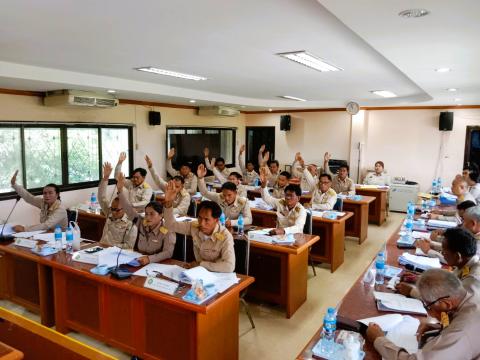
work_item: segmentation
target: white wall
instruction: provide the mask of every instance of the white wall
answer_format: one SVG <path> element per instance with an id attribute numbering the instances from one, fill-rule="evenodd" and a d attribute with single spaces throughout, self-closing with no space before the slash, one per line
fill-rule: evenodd
<path id="1" fill-rule="evenodd" d="M 222 126 L 237 127 L 237 148 L 244 142 L 245 130 L 245 118 L 243 114 L 234 118 L 197 116 L 194 109 L 186 109 L 131 105 L 121 105 L 112 109 L 90 109 L 74 107 L 68 107 L 60 108 L 43 106 L 41 99 L 37 97 L 0 94 L 0 121 L 44 121 L 77 122 L 122 123 L 135 124 L 134 137 L 135 148 L 134 153 L 134 166 L 146 167 L 144 159 L 145 154 L 149 154 L 158 170 L 165 175 L 166 125 Z M 34 223 L 38 218 L 38 210 L 26 204 L 22 200 L 18 205 L 12 217 L 12 221 L 24 224 Z M 97 188 L 66 192 L 62 193 L 62 200 L 68 206 L 88 201 L 90 193 Z M 162 119 L 160 126 L 149 126 L 148 121 L 148 114 L 150 110 L 160 111 Z M 13 204 L 13 200 L 0 202 L 0 219 L 5 219 Z M 146 182 L 153 183 L 149 174 Z"/>

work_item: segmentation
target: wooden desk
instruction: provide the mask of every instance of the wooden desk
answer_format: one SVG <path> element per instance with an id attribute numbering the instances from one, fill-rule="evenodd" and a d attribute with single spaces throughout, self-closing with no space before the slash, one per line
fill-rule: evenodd
<path id="1" fill-rule="evenodd" d="M 251 277 L 239 275 L 240 282 L 202 305 L 189 304 L 181 299 L 187 289 L 174 296 L 160 293 L 142 287 L 146 278 L 134 276 L 128 280 L 118 281 L 109 276 L 103 277 L 88 272 L 92 265 L 75 262 L 64 252 L 46 257 L 40 257 L 23 248 L 11 245 L 0 245 L 0 251 L 7 255 L 2 258 L 8 257 L 19 258 L 33 264 L 39 264 L 50 269 L 53 281 L 55 312 L 55 323 L 57 331 L 65 333 L 71 330 L 79 331 L 131 354 L 150 359 L 213 359 L 238 358 L 238 329 L 239 293 L 255 280 Z M 47 292 L 48 296 L 40 299 L 39 308 L 51 307 L 52 294 Z M 10 271 L 3 276 L 10 278 L 16 275 Z M 26 282 L 20 282 L 15 284 L 21 289 Z M 170 260 L 171 263 L 180 263 Z M 33 272 L 35 267 L 31 265 Z"/>
<path id="2" fill-rule="evenodd" d="M 374 289 L 372 286 L 362 284 L 365 271 L 369 270 L 370 264 L 356 281 L 342 300 L 337 314 L 355 320 L 387 314 L 388 313 L 378 311 L 373 293 Z M 414 254 L 414 250 L 398 249 L 396 243 L 398 237 L 399 227 L 391 236 L 387 242 L 386 247 L 386 252 L 387 256 L 386 263 L 393 266 L 402 267 L 398 263 L 398 256 L 407 251 Z M 309 360 L 313 358 L 312 349 L 321 337 L 321 332 L 322 328 L 320 328 L 302 351 L 296 359 Z M 366 353 L 365 359 L 381 359 L 381 357 L 376 351 L 371 343 L 366 342 L 364 349 Z M 384 286 L 382 286 L 382 291 L 386 291 Z"/>
<path id="3" fill-rule="evenodd" d="M 104 226 L 106 221 L 106 217 L 102 214 L 93 213 L 81 210 L 78 210 L 78 217 L 77 221 L 81 231 L 82 238 L 96 241 L 100 242 L 103 232 Z"/>
<path id="4" fill-rule="evenodd" d="M 260 300 L 275 303 L 284 306 L 286 311 L 286 317 L 290 318 L 302 304 L 306 301 L 307 295 L 308 258 L 309 248 L 319 240 L 319 236 L 303 234 L 295 234 L 295 244 L 291 246 L 276 245 L 253 241 L 250 242 L 250 261 L 249 274 L 255 278 L 255 283 L 248 289 L 248 297 L 254 298 Z"/>
<path id="5" fill-rule="evenodd" d="M 345 215 L 335 220 L 333 220 L 312 216 L 312 234 L 321 236 L 319 240 L 312 246 L 310 255 L 313 261 L 330 263 L 331 272 L 333 272 L 344 262 L 345 221 L 354 215 L 350 212 L 346 212 Z M 252 209 L 253 224 L 264 227 L 276 227 L 276 212 L 269 210 Z"/>
<path id="6" fill-rule="evenodd" d="M 381 225 L 385 222 L 386 218 L 388 189 L 387 189 L 357 187 L 356 188 L 356 194 L 364 196 L 368 196 L 375 197 L 375 201 L 371 202 L 369 208 L 369 222 L 374 224 Z"/>
<path id="7" fill-rule="evenodd" d="M 20 351 L 2 342 L 0 342 L 0 360 L 19 360 L 24 358 L 24 354 Z M 8 331 L 6 328 L 4 331 Z M 0 337 L 1 339 L 1 334 Z"/>

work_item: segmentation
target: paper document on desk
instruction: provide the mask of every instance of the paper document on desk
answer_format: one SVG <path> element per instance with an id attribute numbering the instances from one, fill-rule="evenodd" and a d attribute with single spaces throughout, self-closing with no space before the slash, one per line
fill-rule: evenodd
<path id="1" fill-rule="evenodd" d="M 415 314 L 428 315 L 421 301 L 416 299 L 406 297 L 400 294 L 381 292 L 374 291 L 374 296 L 377 302 L 377 306 L 378 310 L 383 311 L 396 312 L 411 313 Z"/>
<path id="2" fill-rule="evenodd" d="M 195 220 L 197 219 L 192 217 L 186 216 L 179 216 L 174 219 L 178 222 L 190 222 Z"/>
<path id="3" fill-rule="evenodd" d="M 458 226 L 459 225 L 455 222 L 439 220 L 434 219 L 430 219 L 427 223 L 427 227 L 434 228 L 444 229 L 449 228 L 453 228 Z"/>
<path id="4" fill-rule="evenodd" d="M 412 231 L 412 237 L 416 239 L 430 239 L 431 232 L 424 232 L 416 231 Z"/>
<path id="5" fill-rule="evenodd" d="M 269 229 L 253 230 L 249 231 L 248 234 L 248 238 L 250 241 L 254 241 L 266 243 L 271 244 L 273 243 L 273 238 L 270 234 L 269 236 L 269 231 L 273 229 L 270 228 Z"/>
<path id="6" fill-rule="evenodd" d="M 262 210 L 273 210 L 273 207 L 268 204 L 261 198 L 255 198 L 255 200 L 249 200 L 249 204 L 251 208 L 254 208 Z"/>
<path id="7" fill-rule="evenodd" d="M 441 264 L 439 258 L 432 258 L 423 256 L 419 256 L 415 255 L 405 252 L 400 256 L 398 260 L 399 264 L 404 265 L 408 264 L 420 269 L 425 270 L 436 268 L 441 268 Z"/>
<path id="8" fill-rule="evenodd" d="M 120 249 L 119 247 L 113 246 L 94 253 L 89 254 L 85 250 L 81 250 L 76 252 L 72 255 L 72 260 L 80 262 L 98 265 L 105 265 L 109 267 L 116 266 L 118 256 L 118 264 L 120 265 L 128 263 L 133 260 L 138 258 L 142 256 L 142 254 L 131 250 Z M 120 256 L 118 255 L 121 250 Z"/>
<path id="9" fill-rule="evenodd" d="M 14 233 L 13 228 L 14 225 L 12 224 L 3 224 L 1 225 L 0 226 L 0 231 L 1 233 L 3 229 L 3 235 L 10 235 Z"/>
<path id="10" fill-rule="evenodd" d="M 37 245 L 37 241 L 24 238 L 16 238 L 14 244 L 17 246 L 24 247 L 32 249 Z"/>
<path id="11" fill-rule="evenodd" d="M 146 277 L 158 274 L 162 274 L 164 276 L 180 282 L 180 275 L 185 269 L 177 265 L 162 264 L 156 263 L 151 263 L 147 265 L 136 271 L 133 275 Z"/>
<path id="12" fill-rule="evenodd" d="M 30 238 L 36 235 L 40 234 L 45 233 L 45 230 L 37 230 L 39 231 L 23 232 L 19 232 L 12 235 L 16 238 Z"/>

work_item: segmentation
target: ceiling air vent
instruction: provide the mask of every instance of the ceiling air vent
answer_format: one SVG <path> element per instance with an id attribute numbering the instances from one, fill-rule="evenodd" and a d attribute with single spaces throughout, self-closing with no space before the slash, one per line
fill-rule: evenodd
<path id="1" fill-rule="evenodd" d="M 51 91 L 46 93 L 44 99 L 44 105 L 49 106 L 83 106 L 94 107 L 109 108 L 117 106 L 119 102 L 114 95 L 87 91 L 73 90 L 60 90 L 56 91 Z"/>

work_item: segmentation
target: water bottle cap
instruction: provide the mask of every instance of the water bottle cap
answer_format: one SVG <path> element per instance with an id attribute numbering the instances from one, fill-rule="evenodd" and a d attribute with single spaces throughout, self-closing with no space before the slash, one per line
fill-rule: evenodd
<path id="1" fill-rule="evenodd" d="M 385 254 L 383 252 L 379 252 L 378 254 L 379 256 L 383 256 Z"/>
<path id="2" fill-rule="evenodd" d="M 55 229 L 61 229 L 61 226 L 57 224 L 55 227 Z"/>
<path id="3" fill-rule="evenodd" d="M 327 310 L 328 314 L 334 314 L 335 312 L 335 308 L 331 307 L 330 306 Z"/>

